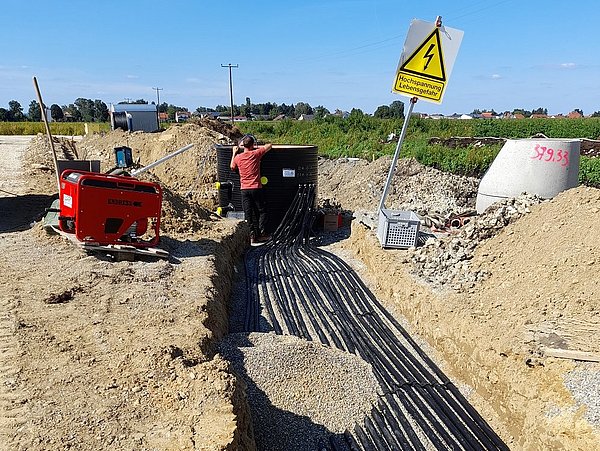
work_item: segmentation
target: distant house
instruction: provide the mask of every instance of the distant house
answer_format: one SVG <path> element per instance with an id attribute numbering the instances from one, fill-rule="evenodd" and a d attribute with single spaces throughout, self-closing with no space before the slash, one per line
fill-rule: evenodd
<path id="1" fill-rule="evenodd" d="M 213 111 L 207 111 L 209 112 L 193 113 L 193 115 L 198 116 L 201 118 L 206 118 L 217 119 L 221 114 L 221 113 Z"/>
<path id="2" fill-rule="evenodd" d="M 440 114 L 432 114 L 428 116 L 428 118 L 436 120 L 443 119 L 444 117 L 444 115 Z"/>
<path id="3" fill-rule="evenodd" d="M 491 112 L 482 112 L 480 115 L 481 118 L 487 119 L 491 119 L 496 118 L 496 117 L 495 113 Z"/>
<path id="4" fill-rule="evenodd" d="M 459 118 L 463 120 L 466 120 L 473 119 L 473 117 L 469 115 L 465 114 L 462 114 Z"/>
<path id="5" fill-rule="evenodd" d="M 310 121 L 314 119 L 314 115 L 308 114 L 301 114 L 298 119 L 298 120 L 303 121 Z"/>
<path id="6" fill-rule="evenodd" d="M 168 113 L 160 112 L 158 115 L 160 121 L 163 122 L 164 122 L 168 121 L 169 118 Z"/>
<path id="7" fill-rule="evenodd" d="M 567 115 L 568 118 L 575 119 L 582 118 L 583 116 L 579 111 L 575 111 L 575 110 L 571 112 Z"/>
<path id="8" fill-rule="evenodd" d="M 176 111 L 175 114 L 175 121 L 179 123 L 180 122 L 184 122 L 188 120 L 191 116 L 191 113 L 186 111 Z"/>
<path id="9" fill-rule="evenodd" d="M 532 118 L 548 118 L 548 115 L 546 114 L 536 113 L 529 116 Z"/>
<path id="10" fill-rule="evenodd" d="M 525 118 L 524 114 L 520 113 L 516 113 L 513 115 L 515 119 L 523 119 Z"/>
<path id="11" fill-rule="evenodd" d="M 286 117 L 286 115 L 285 114 L 281 114 L 277 116 L 272 120 L 276 121 L 280 121 L 285 119 Z"/>
<path id="12" fill-rule="evenodd" d="M 234 122 L 243 122 L 248 120 L 249 119 L 245 116 L 234 116 L 233 119 Z M 231 116 L 221 115 L 220 114 L 217 118 L 218 120 L 225 121 L 231 121 Z"/>

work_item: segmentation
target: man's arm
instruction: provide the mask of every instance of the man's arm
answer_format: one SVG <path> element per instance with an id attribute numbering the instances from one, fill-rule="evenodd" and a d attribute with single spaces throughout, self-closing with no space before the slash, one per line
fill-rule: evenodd
<path id="1" fill-rule="evenodd" d="M 272 148 L 272 143 L 268 143 L 263 146 L 265 149 L 265 153 L 271 150 Z"/>
<path id="2" fill-rule="evenodd" d="M 239 149 L 240 150 L 238 146 L 233 146 L 232 151 L 232 156 L 230 164 L 230 168 L 232 171 L 236 169 L 237 167 L 236 163 L 234 162 L 235 156 L 239 153 Z"/>

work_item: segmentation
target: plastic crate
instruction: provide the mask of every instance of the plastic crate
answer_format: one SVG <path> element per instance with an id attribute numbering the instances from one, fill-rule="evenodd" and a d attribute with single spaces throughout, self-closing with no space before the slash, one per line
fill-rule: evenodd
<path id="1" fill-rule="evenodd" d="M 404 249 L 416 246 L 418 238 L 420 223 L 419 217 L 413 211 L 398 211 L 383 209 L 379 215 L 379 219 L 377 235 L 383 248 L 397 248 Z"/>

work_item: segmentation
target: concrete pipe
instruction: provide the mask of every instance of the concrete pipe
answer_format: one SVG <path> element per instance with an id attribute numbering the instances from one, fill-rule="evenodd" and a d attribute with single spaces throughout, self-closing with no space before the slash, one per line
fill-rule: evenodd
<path id="1" fill-rule="evenodd" d="M 534 194 L 544 198 L 552 198 L 562 191 L 578 186 L 580 151 L 580 139 L 571 139 L 532 138 L 528 139 L 507 140 L 480 183 L 476 203 L 477 212 L 481 214 L 489 205 L 500 200 L 518 196 L 523 193 Z"/>

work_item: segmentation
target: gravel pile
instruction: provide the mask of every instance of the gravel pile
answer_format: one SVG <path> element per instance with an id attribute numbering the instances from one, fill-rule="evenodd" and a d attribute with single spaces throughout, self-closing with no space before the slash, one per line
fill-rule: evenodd
<path id="1" fill-rule="evenodd" d="M 597 363 L 587 362 L 582 363 L 580 362 L 575 370 L 569 373 L 565 378 L 565 385 L 570 390 L 578 405 L 582 405 L 586 407 L 584 417 L 596 428 L 600 431 L 600 398 L 598 388 L 600 385 L 600 373 Z"/>
<path id="2" fill-rule="evenodd" d="M 355 423 L 361 423 L 378 399 L 378 384 L 372 373 L 370 365 L 357 356 L 295 337 L 270 334 L 253 333 L 249 334 L 230 334 L 221 343 L 219 352 L 232 363 L 234 370 L 246 381 L 248 398 L 251 410 L 257 447 L 262 450 L 319 450 L 319 444 L 325 444 L 332 433 L 340 434 L 347 429 L 352 429 Z"/>
<path id="3" fill-rule="evenodd" d="M 491 205 L 482 215 L 473 218 L 457 234 L 437 239 L 431 238 L 426 241 L 423 247 L 416 248 L 408 258 L 413 264 L 413 274 L 434 287 L 440 289 L 451 288 L 457 291 L 461 291 L 473 287 L 476 282 L 485 279 L 489 274 L 483 269 L 473 271 L 470 265 L 470 261 L 473 257 L 475 250 L 480 243 L 493 237 L 500 233 L 502 229 L 522 216 L 530 212 L 529 207 L 544 201 L 539 196 L 524 194 L 516 198 L 506 199 Z"/>

